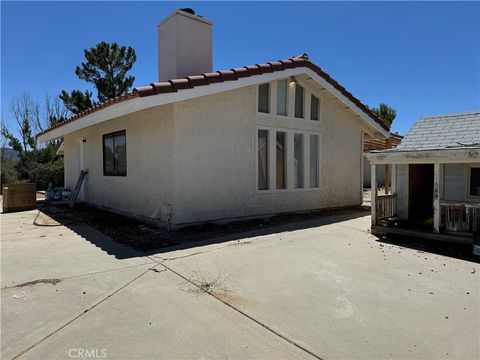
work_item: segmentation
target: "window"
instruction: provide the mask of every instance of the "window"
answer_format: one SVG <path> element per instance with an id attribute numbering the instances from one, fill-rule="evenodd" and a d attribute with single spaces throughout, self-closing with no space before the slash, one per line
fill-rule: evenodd
<path id="1" fill-rule="evenodd" d="M 470 184 L 469 195 L 472 196 L 480 196 L 480 167 L 475 167 L 477 168 L 472 167 L 471 169 L 470 167 Z"/>
<path id="2" fill-rule="evenodd" d="M 258 112 L 267 113 L 269 113 L 269 106 L 270 98 L 269 100 L 270 87 L 268 83 L 264 84 L 259 85 L 258 92 Z"/>
<path id="3" fill-rule="evenodd" d="M 313 120 L 319 120 L 319 100 L 316 96 L 312 95 L 311 96 L 311 112 L 310 119 Z"/>
<path id="4" fill-rule="evenodd" d="M 303 181 L 304 183 L 303 174 L 303 134 L 294 133 L 294 188 L 303 188 Z"/>
<path id="5" fill-rule="evenodd" d="M 104 176 L 126 176 L 126 134 L 125 129 L 114 133 L 103 135 L 103 160 Z"/>
<path id="6" fill-rule="evenodd" d="M 318 162 L 319 158 L 318 135 L 310 135 L 310 188 L 314 188 L 319 186 L 319 169 Z"/>
<path id="7" fill-rule="evenodd" d="M 298 118 L 304 118 L 304 91 L 303 87 L 297 84 L 295 86 L 295 117 Z"/>
<path id="8" fill-rule="evenodd" d="M 268 130 L 258 130 L 258 190 L 267 190 L 269 181 L 268 174 L 269 170 L 268 161 Z"/>
<path id="9" fill-rule="evenodd" d="M 286 132 L 277 132 L 276 135 L 276 189 L 286 189 Z"/>
<path id="10" fill-rule="evenodd" d="M 287 95 L 288 91 L 287 84 L 287 80 L 286 79 L 277 81 L 277 115 L 287 116 Z"/>

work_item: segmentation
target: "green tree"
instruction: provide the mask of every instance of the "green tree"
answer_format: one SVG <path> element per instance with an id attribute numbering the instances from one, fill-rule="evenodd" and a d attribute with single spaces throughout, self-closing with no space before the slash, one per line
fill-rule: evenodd
<path id="1" fill-rule="evenodd" d="M 64 105 L 68 110 L 74 114 L 77 114 L 85 110 L 86 110 L 94 105 L 94 103 L 91 97 L 92 93 L 87 90 L 84 94 L 81 90 L 74 90 L 70 93 L 64 90 L 60 93 L 59 98 L 63 101 Z"/>
<path id="2" fill-rule="evenodd" d="M 378 108 L 372 107 L 369 109 L 386 124 L 388 128 L 390 128 L 393 122 L 396 117 L 396 110 L 386 104 L 382 103 L 381 103 Z"/>
<path id="3" fill-rule="evenodd" d="M 63 186 L 63 160 L 56 153 L 60 141 L 53 141 L 39 147 L 33 133 L 41 131 L 68 117 L 68 112 L 56 96 L 54 101 L 47 95 L 42 103 L 31 97 L 27 92 L 21 96 L 13 98 L 10 107 L 10 111 L 17 123 L 19 130 L 17 135 L 10 131 L 4 122 L 1 123 L 2 146 L 7 145 L 19 154 L 18 162 L 6 158 L 2 150 L 1 161 L 2 183 L 10 183 L 24 180 L 35 181 L 39 189 L 45 189 L 50 181 L 56 186 Z"/>
<path id="4" fill-rule="evenodd" d="M 109 44 L 105 42 L 101 42 L 94 47 L 89 49 L 85 49 L 84 53 L 86 61 L 81 63 L 81 65 L 76 67 L 75 74 L 81 79 L 94 85 L 97 91 L 97 98 L 100 103 L 123 94 L 127 92 L 133 84 L 135 77 L 126 75 L 132 68 L 136 60 L 136 54 L 134 49 L 130 47 L 120 46 L 116 43 Z M 86 91 L 85 93 L 79 90 L 74 90 L 70 93 L 64 90 L 60 96 L 66 107 L 73 113 L 78 113 L 87 109 L 96 103 L 92 99 L 92 92 Z"/>

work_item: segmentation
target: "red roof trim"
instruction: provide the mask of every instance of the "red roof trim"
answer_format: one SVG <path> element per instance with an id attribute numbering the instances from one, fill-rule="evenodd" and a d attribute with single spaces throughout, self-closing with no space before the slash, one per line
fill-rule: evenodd
<path id="1" fill-rule="evenodd" d="M 150 96 L 165 93 L 177 92 L 179 90 L 187 89 L 221 82 L 238 80 L 240 78 L 275 72 L 298 67 L 306 67 L 310 69 L 320 76 L 351 101 L 385 130 L 389 130 L 382 120 L 372 113 L 368 107 L 362 103 L 336 81 L 315 64 L 310 62 L 306 54 L 301 54 L 289 59 L 276 61 L 263 64 L 259 64 L 226 70 L 189 76 L 182 79 L 174 79 L 164 82 L 156 82 L 147 86 L 137 87 L 131 92 L 99 104 L 81 113 L 75 115 L 65 121 L 37 134 L 37 137 L 47 133 L 57 128 L 111 105 L 138 97 Z"/>

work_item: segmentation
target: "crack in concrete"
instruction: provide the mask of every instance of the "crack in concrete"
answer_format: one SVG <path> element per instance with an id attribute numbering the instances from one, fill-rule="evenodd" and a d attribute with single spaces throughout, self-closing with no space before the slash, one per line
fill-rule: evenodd
<path id="1" fill-rule="evenodd" d="M 310 355 L 319 360 L 324 360 L 323 358 L 316 354 L 312 351 L 301 345 L 294 340 L 291 339 L 270 327 L 270 326 L 258 320 L 244 311 L 239 309 L 226 301 L 213 292 L 207 291 L 203 291 L 206 293 L 243 316 L 247 318 L 268 331 L 287 342 Z M 162 266 L 185 281 L 202 290 L 200 286 L 185 276 L 174 270 L 166 265 L 162 264 Z"/>
<path id="2" fill-rule="evenodd" d="M 150 271 L 152 271 L 152 268 L 149 268 L 133 279 L 129 281 L 110 294 L 82 312 L 82 313 L 76 316 L 60 327 L 46 336 L 29 347 L 22 351 L 11 359 L 13 360 L 17 359 L 38 345 L 69 325 L 82 316 L 110 298 L 134 282 L 143 276 Z M 153 267 L 154 268 L 160 264 L 158 264 Z"/>
<path id="3" fill-rule="evenodd" d="M 55 282 L 55 284 L 61 281 L 71 279 L 99 274 L 113 271 L 125 269 L 142 266 L 154 263 L 159 263 L 153 260 L 148 257 L 151 261 L 140 264 L 121 267 L 104 270 L 100 270 L 100 271 L 82 274 L 59 278 L 51 279 L 41 279 L 15 285 L 10 286 L 6 286 L 0 289 L 0 290 L 4 290 L 33 285 L 37 283 L 51 283 Z M 48 281 L 52 279 L 54 281 Z"/>

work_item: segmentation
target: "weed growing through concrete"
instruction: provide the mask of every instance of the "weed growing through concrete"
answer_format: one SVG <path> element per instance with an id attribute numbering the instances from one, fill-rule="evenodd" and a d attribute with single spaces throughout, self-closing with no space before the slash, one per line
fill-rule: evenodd
<path id="1" fill-rule="evenodd" d="M 229 274 L 216 263 L 217 270 L 214 272 L 203 271 L 199 269 L 192 271 L 190 276 L 188 277 L 190 282 L 182 284 L 187 292 L 193 293 L 201 295 L 206 293 L 211 294 L 226 294 L 229 290 L 229 286 L 230 282 L 229 278 Z"/>

